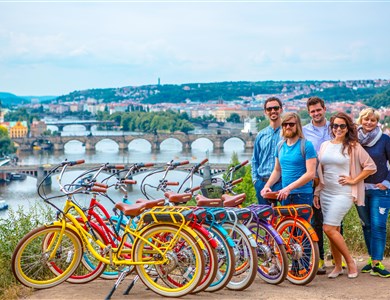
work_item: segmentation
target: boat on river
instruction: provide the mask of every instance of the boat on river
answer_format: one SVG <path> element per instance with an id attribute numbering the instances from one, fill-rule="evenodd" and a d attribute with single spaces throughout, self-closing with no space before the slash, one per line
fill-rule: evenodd
<path id="1" fill-rule="evenodd" d="M 9 209 L 8 208 L 8 203 L 4 200 L 0 200 L 0 211 L 5 210 Z"/>

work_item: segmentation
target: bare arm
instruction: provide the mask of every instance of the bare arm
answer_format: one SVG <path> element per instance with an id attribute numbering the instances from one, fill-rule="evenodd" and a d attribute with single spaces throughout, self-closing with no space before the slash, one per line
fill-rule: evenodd
<path id="1" fill-rule="evenodd" d="M 266 192 L 268 192 L 272 191 L 270 187 L 276 183 L 280 178 L 281 174 L 281 170 L 279 160 L 276 156 L 275 159 L 275 164 L 273 172 L 272 172 L 270 177 L 261 192 L 262 197 Z"/>

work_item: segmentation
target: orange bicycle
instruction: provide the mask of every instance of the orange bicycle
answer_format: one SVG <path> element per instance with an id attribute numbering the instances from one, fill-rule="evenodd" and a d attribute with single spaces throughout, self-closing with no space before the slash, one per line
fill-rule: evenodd
<path id="1" fill-rule="evenodd" d="M 317 274 L 319 263 L 319 259 L 318 236 L 308 221 L 301 216 L 310 214 L 309 221 L 312 215 L 312 210 L 311 206 L 304 204 L 299 205 L 273 206 L 274 215 L 269 221 L 278 232 L 285 242 L 287 255 L 289 262 L 289 270 L 286 278 L 292 283 L 299 285 L 305 285 L 311 282 Z M 277 192 L 269 192 L 264 195 L 264 198 L 275 203 L 279 194 Z"/>

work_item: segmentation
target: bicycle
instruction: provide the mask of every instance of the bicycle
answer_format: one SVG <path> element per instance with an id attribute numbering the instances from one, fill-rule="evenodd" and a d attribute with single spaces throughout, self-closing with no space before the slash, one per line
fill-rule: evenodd
<path id="1" fill-rule="evenodd" d="M 139 277 L 147 287 L 156 293 L 168 297 L 181 297 L 195 289 L 203 275 L 204 258 L 202 252 L 204 245 L 194 232 L 186 225 L 193 212 L 185 208 L 174 209 L 165 207 L 156 207 L 144 213 L 146 205 L 142 204 L 129 205 L 120 203 L 115 206 L 127 216 L 131 218 L 141 215 L 137 227 L 133 229 L 127 225 L 121 242 L 117 248 L 105 244 L 95 236 L 94 231 L 87 231 L 84 225 L 88 223 L 88 219 L 81 208 L 72 201 L 72 196 L 77 193 L 85 193 L 96 188 L 92 184 L 89 188 L 79 187 L 68 191 L 61 183 L 61 179 L 67 167 L 84 162 L 80 161 L 70 162 L 66 161 L 53 168 L 48 176 L 62 168 L 57 180 L 66 199 L 65 204 L 62 210 L 49 200 L 61 197 L 59 196 L 42 198 L 58 211 L 58 220 L 50 224 L 46 224 L 31 231 L 19 242 L 12 256 L 12 270 L 16 278 L 24 285 L 40 289 L 52 287 L 66 280 L 79 265 L 85 247 L 91 252 L 96 259 L 104 263 L 119 267 L 123 271 L 115 286 L 126 276 L 126 267 L 135 265 Z M 155 281 L 156 275 L 169 274 L 182 284 L 174 287 L 160 284 Z M 53 263 L 60 264 L 62 273 L 56 274 L 48 267 Z M 134 241 L 131 250 L 123 246 L 128 236 L 132 236 Z M 74 211 L 84 220 L 82 225 L 70 212 Z M 97 244 L 102 251 L 96 251 L 91 241 Z M 125 258 L 129 254 L 131 259 Z M 97 187 L 100 192 L 102 187 Z M 110 297 L 115 289 L 110 292 Z M 48 236 L 50 241 L 46 242 Z"/>
<path id="2" fill-rule="evenodd" d="M 317 274 L 319 258 L 318 237 L 311 225 L 302 215 L 309 215 L 309 221 L 312 214 L 312 209 L 310 205 L 298 205 L 273 206 L 273 215 L 270 220 L 270 224 L 277 230 L 284 241 L 286 246 L 286 250 L 289 262 L 289 270 L 286 278 L 292 283 L 298 285 L 305 285 L 311 282 Z M 275 203 L 278 197 L 278 191 L 274 192 L 265 193 L 264 198 Z"/>

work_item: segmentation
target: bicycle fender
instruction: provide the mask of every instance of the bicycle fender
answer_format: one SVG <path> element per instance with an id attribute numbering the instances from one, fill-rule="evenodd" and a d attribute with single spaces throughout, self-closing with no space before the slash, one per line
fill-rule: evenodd
<path id="1" fill-rule="evenodd" d="M 299 218 L 300 221 L 308 231 L 314 242 L 318 242 L 319 240 L 319 239 L 315 231 L 309 222 L 302 218 Z"/>
<path id="2" fill-rule="evenodd" d="M 247 227 L 240 223 L 239 223 L 235 225 L 236 226 L 240 228 L 248 238 L 250 242 L 251 247 L 256 248 L 257 246 L 257 244 L 253 236 L 253 234 Z M 229 223 L 234 226 L 234 225 L 234 224 L 230 222 L 226 222 L 224 223 Z"/>
<path id="3" fill-rule="evenodd" d="M 259 224 L 260 222 L 262 226 L 267 228 L 272 234 L 272 235 L 276 241 L 278 245 L 285 245 L 285 241 L 284 240 L 277 231 L 271 224 L 264 220 L 259 220 Z"/>

